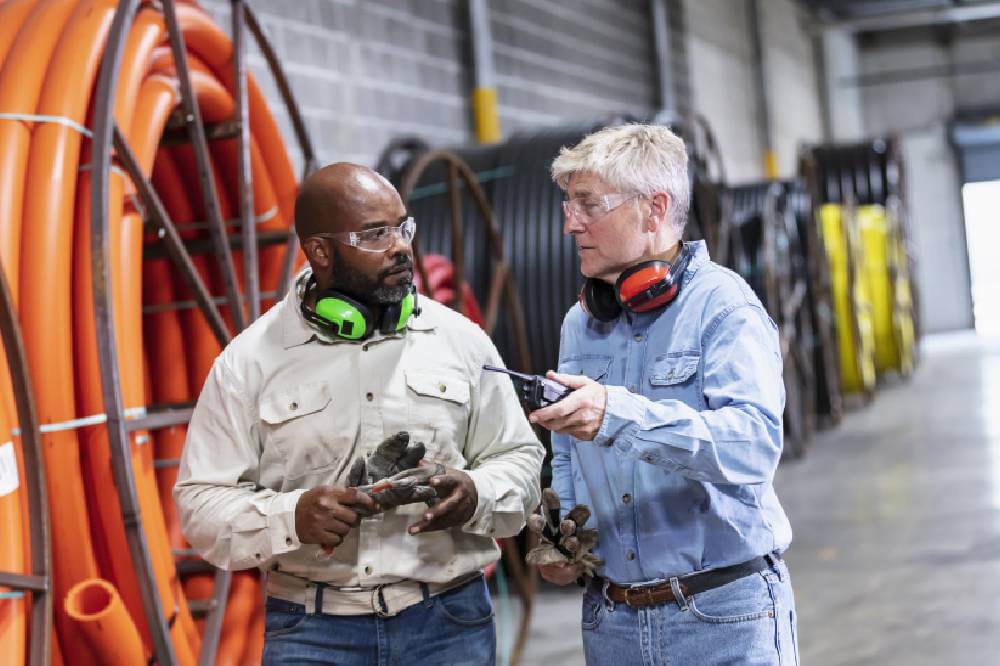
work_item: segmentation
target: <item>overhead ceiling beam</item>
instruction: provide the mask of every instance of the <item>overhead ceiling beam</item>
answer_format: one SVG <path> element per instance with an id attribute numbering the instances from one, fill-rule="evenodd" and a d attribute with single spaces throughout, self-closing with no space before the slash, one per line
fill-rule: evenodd
<path id="1" fill-rule="evenodd" d="M 957 23 L 963 23 L 1000 18 L 1000 2 L 985 2 L 974 5 L 957 5 L 932 9 L 891 13 L 824 23 L 823 27 L 843 30 L 854 33 L 883 31 L 899 29 Z"/>

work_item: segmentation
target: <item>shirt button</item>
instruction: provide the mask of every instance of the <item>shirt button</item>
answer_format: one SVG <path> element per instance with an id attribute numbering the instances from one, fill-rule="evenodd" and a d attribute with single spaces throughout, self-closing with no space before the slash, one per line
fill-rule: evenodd
<path id="1" fill-rule="evenodd" d="M 369 347 L 368 344 L 364 344 L 362 347 L 362 351 L 368 351 Z"/>
<path id="2" fill-rule="evenodd" d="M 259 553 L 255 553 L 255 558 L 259 560 L 261 559 L 261 554 Z"/>
<path id="3" fill-rule="evenodd" d="M 447 388 L 445 384 L 444 385 L 443 383 L 439 385 L 439 391 L 443 393 L 446 392 Z"/>
<path id="4" fill-rule="evenodd" d="M 636 342 L 640 342 L 642 341 L 642 337 L 641 334 L 637 334 L 633 337 Z"/>
<path id="5" fill-rule="evenodd" d="M 292 545 L 293 542 L 291 538 L 290 537 L 286 537 L 285 541 L 286 545 Z"/>
<path id="6" fill-rule="evenodd" d="M 622 499 L 623 503 L 628 504 L 631 502 L 631 495 L 627 493 L 622 496 Z"/>
<path id="7" fill-rule="evenodd" d="M 370 392 L 366 394 L 366 398 L 369 402 L 373 401 L 374 397 L 373 393 Z"/>
<path id="8" fill-rule="evenodd" d="M 371 575 L 372 573 L 372 568 L 370 565 L 365 567 L 364 571 L 366 575 Z"/>
<path id="9" fill-rule="evenodd" d="M 632 550 L 628 550 L 626 553 L 626 559 L 630 561 L 634 560 L 635 558 L 635 554 Z"/>
<path id="10" fill-rule="evenodd" d="M 289 409 L 292 410 L 296 410 L 298 406 L 299 405 L 295 402 L 293 402 L 289 404 Z"/>

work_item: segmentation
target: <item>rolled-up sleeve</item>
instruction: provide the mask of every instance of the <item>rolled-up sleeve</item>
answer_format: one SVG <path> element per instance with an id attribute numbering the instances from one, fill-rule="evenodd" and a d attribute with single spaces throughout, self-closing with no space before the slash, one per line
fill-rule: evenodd
<path id="1" fill-rule="evenodd" d="M 544 450 L 534 433 L 521 407 L 510 379 L 499 373 L 483 371 L 473 395 L 469 431 L 465 454 L 468 464 L 467 472 L 474 481 L 478 495 L 478 503 L 474 516 L 462 527 L 465 532 L 495 537 L 515 536 L 524 526 L 527 518 L 540 501 L 540 476 Z M 482 362 L 500 366 L 502 362 L 492 343 L 486 340 L 492 354 Z"/>
<path id="2" fill-rule="evenodd" d="M 283 493 L 257 487 L 260 446 L 255 420 L 246 401 L 247 389 L 226 365 L 224 356 L 216 361 L 200 395 L 189 425 L 176 484 L 173 491 L 180 517 L 182 532 L 196 551 L 207 561 L 220 568 L 234 570 L 266 565 L 270 558 L 300 548 L 295 527 L 295 507 L 304 489 Z"/>
<path id="3" fill-rule="evenodd" d="M 623 387 L 608 387 L 606 414 L 594 443 L 613 446 L 623 455 L 670 470 L 697 481 L 726 484 L 754 484 L 772 480 L 782 449 L 782 416 L 785 398 L 780 353 L 774 325 L 759 306 L 748 304 L 730 308 L 717 316 L 707 328 L 702 347 L 704 374 L 703 392 L 709 409 L 698 410 L 678 400 L 668 399 L 657 401 L 630 392 Z"/>

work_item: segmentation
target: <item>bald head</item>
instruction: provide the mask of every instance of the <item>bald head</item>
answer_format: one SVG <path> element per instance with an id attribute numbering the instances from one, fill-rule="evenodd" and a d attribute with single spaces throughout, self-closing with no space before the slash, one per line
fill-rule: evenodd
<path id="1" fill-rule="evenodd" d="M 295 205 L 295 228 L 300 242 L 318 233 L 333 233 L 358 230 L 368 223 L 397 224 L 397 219 L 380 219 L 386 210 L 401 208 L 399 194 L 388 180 L 370 168 L 352 163 L 341 162 L 326 166 L 307 177 L 300 186 Z"/>

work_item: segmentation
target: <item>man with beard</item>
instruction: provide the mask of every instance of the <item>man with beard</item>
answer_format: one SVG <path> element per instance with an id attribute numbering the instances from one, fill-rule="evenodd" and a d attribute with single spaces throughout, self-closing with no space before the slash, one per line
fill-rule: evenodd
<path id="1" fill-rule="evenodd" d="M 490 664 L 496 660 L 493 612 L 481 569 L 500 555 L 494 538 L 516 535 L 537 503 L 542 449 L 523 414 L 510 381 L 481 367 L 502 362 L 483 330 L 440 303 L 418 299 L 412 286 L 414 225 L 393 185 L 367 167 L 339 162 L 314 173 L 302 185 L 296 201 L 295 228 L 309 263 L 286 298 L 234 339 L 215 362 L 192 416 L 175 492 L 185 536 L 206 561 L 229 570 L 257 567 L 267 572 L 265 664 L 331 663 L 344 664 L 407 663 Z"/>

